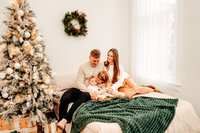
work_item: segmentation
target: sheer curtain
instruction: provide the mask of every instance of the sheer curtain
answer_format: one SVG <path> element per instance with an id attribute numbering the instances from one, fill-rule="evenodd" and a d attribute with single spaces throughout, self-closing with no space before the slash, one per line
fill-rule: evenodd
<path id="1" fill-rule="evenodd" d="M 133 24 L 136 24 L 132 30 L 134 31 L 132 43 L 132 62 L 134 67 L 132 67 L 133 76 L 138 84 L 153 84 L 160 89 L 165 92 L 167 92 L 166 89 L 172 89 L 177 93 L 176 74 L 176 50 L 177 38 L 176 40 L 177 32 L 176 34 L 177 28 L 177 0 L 133 0 L 132 5 L 133 3 L 132 10 Z"/>

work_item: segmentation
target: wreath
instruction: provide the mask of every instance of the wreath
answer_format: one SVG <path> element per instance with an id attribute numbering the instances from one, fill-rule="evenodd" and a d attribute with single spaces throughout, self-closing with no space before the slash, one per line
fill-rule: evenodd
<path id="1" fill-rule="evenodd" d="M 87 15 L 83 13 L 79 13 L 77 9 L 76 11 L 70 12 L 72 13 L 68 12 L 66 13 L 62 21 L 64 25 L 64 31 L 70 36 L 76 36 L 74 37 L 83 36 L 81 35 L 85 36 L 87 33 L 87 25 L 86 27 L 87 19 L 85 18 L 86 16 Z"/>

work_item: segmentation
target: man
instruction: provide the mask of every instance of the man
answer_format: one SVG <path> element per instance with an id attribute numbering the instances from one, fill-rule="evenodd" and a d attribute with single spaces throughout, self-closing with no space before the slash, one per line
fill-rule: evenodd
<path id="1" fill-rule="evenodd" d="M 99 64 L 101 52 L 97 49 L 94 49 L 90 52 L 89 61 L 83 64 L 79 67 L 79 69 L 77 77 L 77 83 L 78 89 L 76 88 L 72 88 L 65 92 L 62 96 L 60 101 L 59 114 L 59 118 L 60 122 L 57 125 L 57 133 L 62 133 L 66 124 L 66 123 L 70 123 L 72 119 L 72 116 L 75 111 L 82 103 L 92 99 L 96 99 L 97 95 L 96 93 L 92 93 L 92 90 L 88 89 L 89 81 L 90 76 L 97 76 L 98 73 L 103 70 L 103 65 L 104 64 L 100 63 Z M 73 102 L 73 104 L 69 111 L 67 113 L 68 104 L 70 103 Z"/>
<path id="2" fill-rule="evenodd" d="M 92 90 L 88 88 L 89 84 L 89 79 L 91 76 L 95 76 L 96 77 L 99 72 L 103 70 L 103 64 L 98 62 L 101 60 L 100 59 L 100 55 L 101 55 L 100 51 L 96 49 L 93 49 L 90 53 L 89 59 L 90 61 L 80 66 L 77 77 L 77 85 L 79 89 L 83 92 L 87 92 L 90 93 L 92 99 L 94 99 L 98 96 L 97 95 L 96 93 L 92 93 Z"/>

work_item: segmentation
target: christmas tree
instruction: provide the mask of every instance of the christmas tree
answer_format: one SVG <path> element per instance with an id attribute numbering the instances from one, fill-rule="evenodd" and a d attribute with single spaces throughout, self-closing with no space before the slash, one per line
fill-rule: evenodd
<path id="1" fill-rule="evenodd" d="M 52 71 L 49 65 L 47 56 L 44 52 L 45 47 L 43 37 L 39 34 L 39 30 L 36 27 L 36 19 L 35 14 L 31 11 L 28 3 L 24 0 L 11 0 L 9 3 L 11 7 L 7 7 L 7 13 L 8 20 L 4 22 L 8 28 L 4 35 L 2 35 L 2 40 L 0 43 L 0 107 L 0 116 L 4 119 L 9 123 L 10 118 L 17 116 L 30 117 L 32 122 L 36 122 L 40 123 L 47 122 L 44 112 L 47 112 L 53 109 L 53 97 L 51 92 L 53 88 L 52 82 Z"/>

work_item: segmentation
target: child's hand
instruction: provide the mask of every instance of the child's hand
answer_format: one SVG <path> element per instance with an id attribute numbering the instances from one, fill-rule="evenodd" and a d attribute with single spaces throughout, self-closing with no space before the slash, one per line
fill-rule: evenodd
<path id="1" fill-rule="evenodd" d="M 98 96 L 97 93 L 94 92 L 90 94 L 92 100 L 97 100 Z"/>
<path id="2" fill-rule="evenodd" d="M 111 94 L 113 91 L 112 87 L 111 89 L 110 87 L 107 92 L 107 93 Z"/>

